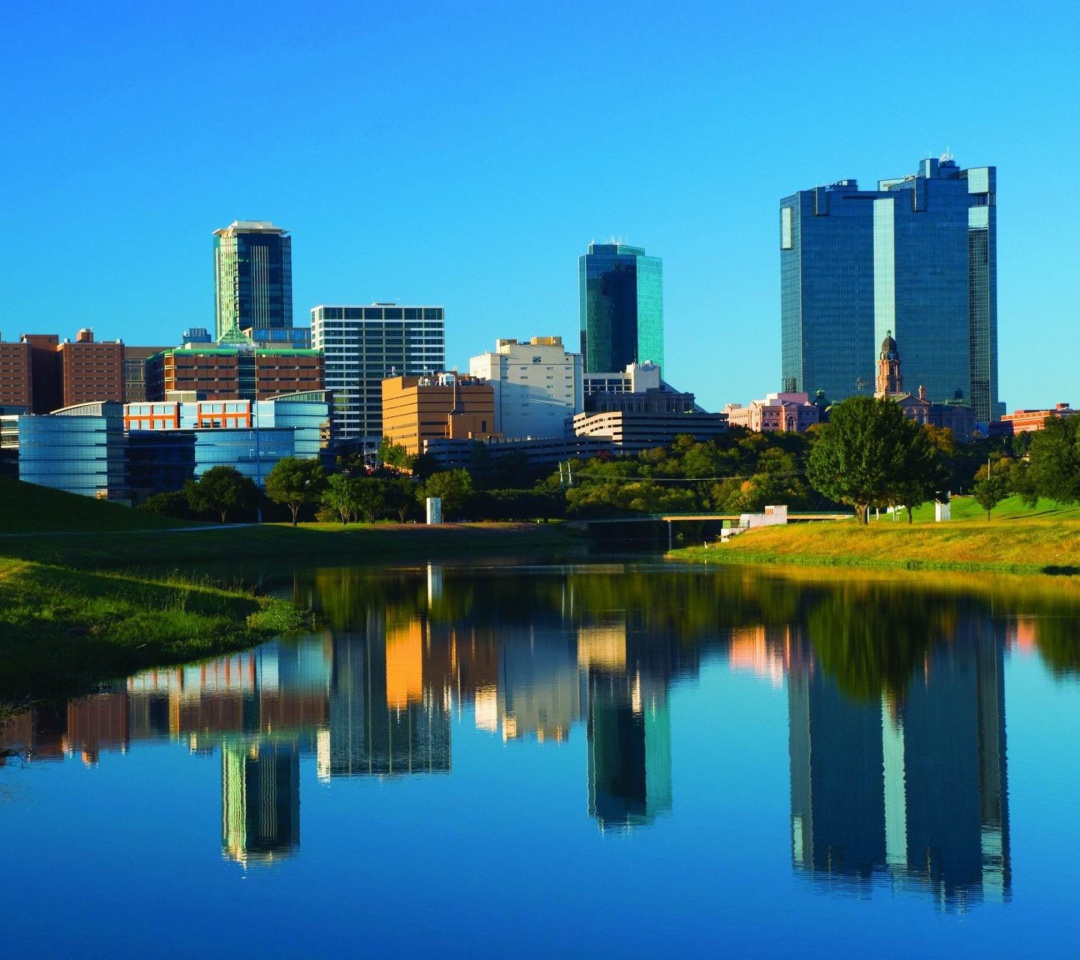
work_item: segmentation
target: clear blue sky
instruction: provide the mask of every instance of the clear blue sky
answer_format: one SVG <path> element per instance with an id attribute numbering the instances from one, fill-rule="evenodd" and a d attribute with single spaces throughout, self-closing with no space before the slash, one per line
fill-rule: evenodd
<path id="1" fill-rule="evenodd" d="M 1080 401 L 1080 242 L 1075 205 L 1080 156 L 1079 7 L 1066 2 L 752 4 L 624 2 L 614 4 L 478 2 L 258 3 L 0 2 L 0 333 L 56 332 L 71 337 L 80 325 L 132 344 L 174 343 L 183 327 L 213 326 L 212 231 L 236 219 L 269 219 L 293 232 L 295 321 L 305 325 L 311 305 L 382 300 L 446 305 L 449 364 L 461 367 L 500 338 L 558 334 L 577 344 L 577 259 L 591 240 L 618 236 L 664 259 L 667 379 L 712 409 L 780 388 L 778 199 L 794 191 L 852 176 L 865 185 L 913 172 L 920 157 L 951 150 L 960 166 L 998 166 L 1000 384 L 1008 408 Z"/>

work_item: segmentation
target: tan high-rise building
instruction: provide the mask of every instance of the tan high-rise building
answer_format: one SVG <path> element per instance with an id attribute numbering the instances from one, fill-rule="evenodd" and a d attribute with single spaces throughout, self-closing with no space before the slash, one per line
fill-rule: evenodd
<path id="1" fill-rule="evenodd" d="M 404 376 L 387 379 L 382 382 L 382 417 L 383 435 L 393 444 L 402 446 L 411 455 L 423 453 L 424 440 L 440 438 L 484 440 L 501 436 L 495 430 L 494 391 L 490 383 L 454 373 L 440 373 L 430 376 Z"/>

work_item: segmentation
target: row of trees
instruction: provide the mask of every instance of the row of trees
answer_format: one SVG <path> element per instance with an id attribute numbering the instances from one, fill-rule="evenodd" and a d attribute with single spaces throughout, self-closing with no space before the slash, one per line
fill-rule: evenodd
<path id="1" fill-rule="evenodd" d="M 576 460 L 529 486 L 499 487 L 492 484 L 520 478 L 521 464 L 496 464 L 482 445 L 471 469 L 431 470 L 417 458 L 406 458 L 397 468 L 414 467 L 422 478 L 388 470 L 372 473 L 358 463 L 339 462 L 339 471 L 328 476 L 317 461 L 285 458 L 267 476 L 263 504 L 280 504 L 296 525 L 302 510 L 314 510 L 319 519 L 347 522 L 421 518 L 424 498 L 441 497 L 446 518 L 467 520 L 605 516 L 668 512 L 754 513 L 770 502 L 804 510 L 850 505 L 863 523 L 874 506 L 903 505 L 908 511 L 951 490 L 970 489 L 988 512 L 1007 495 L 1018 494 L 1030 505 L 1043 497 L 1066 503 L 1080 501 L 1080 417 L 1048 420 L 1046 429 L 1022 441 L 1028 456 L 1021 460 L 1016 447 L 988 451 L 986 442 L 958 449 L 949 431 L 921 426 L 905 418 L 898 403 L 857 396 L 833 407 L 829 421 L 804 434 L 758 434 L 740 430 L 704 443 L 681 435 L 667 448 L 650 449 L 639 455 Z M 179 510 L 217 514 L 222 521 L 253 508 L 261 496 L 254 484 L 230 467 L 215 467 L 177 493 L 151 498 L 148 507 L 180 516 Z M 385 456 L 401 461 L 404 451 L 384 444 Z"/>

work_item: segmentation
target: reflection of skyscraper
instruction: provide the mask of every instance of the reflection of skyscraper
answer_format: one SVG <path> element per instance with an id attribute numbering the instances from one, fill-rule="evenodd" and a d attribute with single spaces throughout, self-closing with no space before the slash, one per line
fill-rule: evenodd
<path id="1" fill-rule="evenodd" d="M 912 683 L 895 721 L 886 722 L 885 739 L 894 746 L 885 766 L 886 796 L 904 799 L 892 806 L 904 816 L 888 834 L 890 868 L 902 867 L 904 878 L 928 885 L 944 903 L 960 902 L 974 894 L 997 900 L 1007 895 L 1011 883 L 1006 786 L 1003 666 L 1003 645 L 997 642 L 989 625 L 967 620 L 960 625 L 970 633 L 933 650 L 926 672 Z"/>
<path id="2" fill-rule="evenodd" d="M 388 652 L 383 625 L 377 617 L 369 616 L 366 634 L 342 634 L 335 637 L 330 706 L 329 776 L 374 774 L 379 775 L 448 771 L 450 767 L 450 719 L 446 704 L 416 683 L 413 645 L 409 631 L 395 631 L 391 638 L 390 669 L 388 673 Z"/>
<path id="3" fill-rule="evenodd" d="M 299 844 L 299 751 L 296 744 L 287 742 L 246 743 L 226 743 L 222 748 L 222 844 L 225 857 L 245 863 L 251 861 L 268 861 L 288 853 Z"/>
<path id="4" fill-rule="evenodd" d="M 512 739 L 534 734 L 538 740 L 552 739 L 562 741 L 568 738 L 571 726 L 582 719 L 582 682 L 569 629 L 562 627 L 541 629 L 531 628 L 507 628 L 503 630 L 498 691 L 498 714 L 502 721 L 504 739 Z"/>
<path id="5" fill-rule="evenodd" d="M 796 864 L 819 875 L 866 878 L 885 865 L 885 814 L 882 781 L 882 725 L 880 704 L 861 704 L 844 697 L 832 679 L 819 670 L 791 675 L 788 682 L 793 857 Z"/>
<path id="6" fill-rule="evenodd" d="M 999 899 L 1008 895 L 1011 882 L 1005 756 L 1003 647 L 987 622 L 972 618 L 962 620 L 953 641 L 933 648 L 922 671 L 910 681 L 899 703 L 890 694 L 873 703 L 850 700 L 819 667 L 789 676 L 792 826 L 794 863 L 820 877 L 854 879 L 888 875 L 901 884 L 933 892 L 941 904 L 951 909 L 978 898 Z"/>
<path id="7" fill-rule="evenodd" d="M 588 759 L 589 813 L 604 827 L 628 827 L 652 822 L 657 815 L 672 808 L 670 719 L 665 686 L 660 683 L 651 683 L 640 674 L 632 675 L 593 672 L 588 679 Z"/>

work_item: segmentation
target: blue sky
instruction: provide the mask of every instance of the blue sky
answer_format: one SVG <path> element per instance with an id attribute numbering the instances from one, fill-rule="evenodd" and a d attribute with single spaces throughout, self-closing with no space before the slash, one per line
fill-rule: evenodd
<path id="1" fill-rule="evenodd" d="M 97 337 L 141 344 L 174 343 L 183 327 L 213 326 L 212 231 L 236 219 L 269 219 L 293 232 L 295 320 L 304 324 L 313 304 L 385 300 L 446 305 L 449 364 L 463 367 L 498 338 L 557 334 L 577 344 L 577 259 L 591 241 L 618 236 L 664 259 L 667 378 L 712 409 L 780 388 L 778 200 L 793 191 L 852 176 L 863 185 L 913 172 L 920 158 L 950 149 L 960 166 L 998 166 L 1000 392 L 1010 409 L 1080 400 L 1077 387 L 1080 239 L 1071 197 L 1080 165 L 1078 8 L 1069 2 L 860 4 L 584 3 L 413 2 L 377 3 L 72 3 L 0 1 L 0 210 L 0 335 L 94 328 Z"/>

